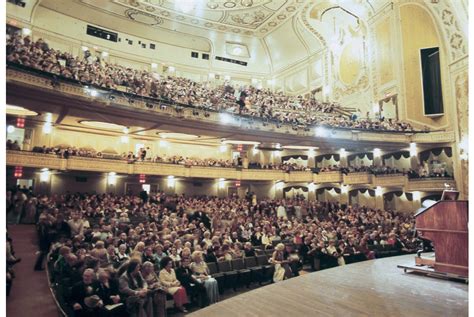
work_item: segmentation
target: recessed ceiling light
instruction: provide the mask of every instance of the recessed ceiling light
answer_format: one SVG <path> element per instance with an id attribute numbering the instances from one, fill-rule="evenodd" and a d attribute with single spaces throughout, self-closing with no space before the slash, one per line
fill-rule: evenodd
<path id="1" fill-rule="evenodd" d="M 200 138 L 200 136 L 198 135 L 181 133 L 165 132 L 161 132 L 157 134 L 162 138 L 169 139 L 188 140 L 194 140 Z"/>
<path id="2" fill-rule="evenodd" d="M 81 124 L 89 127 L 102 129 L 113 130 L 123 131 L 128 127 L 126 127 L 122 125 L 112 123 L 97 121 L 84 120 L 78 122 Z"/>
<path id="3" fill-rule="evenodd" d="M 34 111 L 29 110 L 23 107 L 11 105 L 6 105 L 6 113 L 10 115 L 25 116 L 34 116 L 38 115 L 38 113 Z"/>
<path id="4" fill-rule="evenodd" d="M 319 147 L 307 146 L 290 145 L 289 145 L 281 147 L 284 149 L 289 149 L 306 150 L 314 150 L 319 149 Z"/>
<path id="5" fill-rule="evenodd" d="M 238 46 L 234 47 L 232 51 L 234 55 L 240 55 L 242 52 L 242 48 Z"/>
<path id="6" fill-rule="evenodd" d="M 239 145 L 237 144 L 248 145 L 259 145 L 260 143 L 261 142 L 254 141 L 236 140 L 224 140 L 223 139 L 222 144 L 234 144 Z"/>

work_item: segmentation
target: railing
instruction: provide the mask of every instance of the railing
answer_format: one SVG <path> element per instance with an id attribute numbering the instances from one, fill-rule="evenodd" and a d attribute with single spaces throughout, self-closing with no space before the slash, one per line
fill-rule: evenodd
<path id="1" fill-rule="evenodd" d="M 167 100 L 140 96 L 123 91 L 87 85 L 87 87 L 96 89 L 100 92 L 99 96 L 92 98 L 85 90 L 86 85 L 75 80 L 59 77 L 55 75 L 13 63 L 7 63 L 7 82 L 14 82 L 18 84 L 40 87 L 48 90 L 52 93 L 61 93 L 70 95 L 77 99 L 82 99 L 88 102 L 100 102 L 119 107 L 145 111 L 158 115 L 196 121 L 200 121 L 217 125 L 221 124 L 221 113 L 215 110 L 174 103 Z M 382 132 L 384 142 L 407 143 L 411 142 L 426 143 L 441 143 L 454 141 L 454 133 L 450 131 L 435 131 L 431 132 L 421 131 L 402 131 L 368 130 L 353 128 L 338 128 L 326 126 L 325 128 L 330 132 L 328 138 L 341 139 L 347 139 L 355 141 L 380 141 Z M 247 130 L 257 130 L 275 133 L 282 133 L 305 137 L 314 137 L 314 125 L 294 130 L 292 125 L 275 120 L 245 115 L 240 115 L 223 112 L 232 117 L 228 125 Z M 52 86 L 52 82 L 59 83 Z"/>
<path id="2" fill-rule="evenodd" d="M 312 182 L 317 184 L 328 183 L 339 183 L 347 185 L 367 184 L 373 187 L 379 186 L 384 187 L 402 187 L 407 191 L 438 191 L 445 189 L 445 183 L 452 187 L 457 186 L 452 178 L 436 178 L 408 179 L 407 175 L 399 174 L 373 175 L 369 173 L 350 173 L 346 175 L 338 171 L 314 173 L 310 171 L 297 171 L 287 172 L 280 170 L 254 169 L 194 166 L 187 166 L 169 163 L 137 162 L 130 164 L 125 160 L 120 160 L 72 156 L 67 159 L 61 158 L 53 154 L 46 154 L 23 151 L 7 150 L 6 161 L 6 166 L 19 166 L 41 168 L 47 168 L 55 170 L 71 170 L 101 172 L 113 172 L 132 175 L 141 174 L 163 176 L 172 175 L 178 177 L 217 179 L 222 178 L 234 180 L 261 181 L 283 181 L 289 183 L 308 183 Z"/>

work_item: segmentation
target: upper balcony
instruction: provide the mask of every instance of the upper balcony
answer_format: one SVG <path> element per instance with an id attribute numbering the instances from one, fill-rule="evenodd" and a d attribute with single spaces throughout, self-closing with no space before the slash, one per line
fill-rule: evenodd
<path id="1" fill-rule="evenodd" d="M 254 181 L 283 181 L 287 183 L 302 183 L 331 184 L 338 183 L 346 185 L 360 185 L 402 188 L 406 191 L 439 191 L 445 189 L 445 183 L 455 188 L 455 181 L 451 178 L 410 179 L 406 176 L 401 174 L 383 175 L 372 175 L 368 173 L 350 173 L 344 176 L 340 171 L 324 172 L 315 175 L 310 171 L 294 171 L 289 173 L 279 170 L 251 169 L 193 166 L 186 166 L 177 164 L 146 162 L 136 162 L 131 164 L 124 160 L 107 159 L 71 156 L 67 159 L 61 158 L 55 155 L 21 151 L 7 150 L 6 161 L 6 166 L 18 166 L 38 168 L 46 168 L 54 170 L 70 170 L 107 173 L 114 172 L 121 174 L 139 174 L 163 176 L 168 176 L 172 175 L 176 177 L 217 179 L 222 178 L 233 180 Z"/>
<path id="2" fill-rule="evenodd" d="M 297 127 L 261 119 L 256 117 L 225 113 L 226 120 L 224 125 L 222 112 L 179 104 L 171 104 L 163 100 L 139 96 L 118 90 L 106 90 L 100 87 L 95 87 L 98 92 L 94 97 L 86 91 L 85 86 L 76 81 L 69 79 L 57 78 L 51 74 L 9 63 L 7 70 L 7 103 L 18 105 L 41 113 L 50 112 L 54 109 L 64 109 L 65 104 L 77 114 L 85 119 L 93 119 L 95 114 L 103 113 L 109 115 L 132 118 L 138 122 L 151 122 L 176 132 L 195 133 L 222 137 L 224 133 L 231 132 L 240 139 L 264 142 L 274 142 L 277 138 L 280 143 L 302 142 L 309 145 L 317 142 L 319 147 L 336 142 L 342 147 L 348 147 L 356 140 L 360 146 L 382 147 L 388 150 L 398 150 L 411 142 L 426 143 L 446 143 L 454 141 L 454 133 L 450 131 L 424 132 L 407 132 L 362 130 L 346 128 L 325 128 L 325 135 L 315 135 L 315 127 Z"/>

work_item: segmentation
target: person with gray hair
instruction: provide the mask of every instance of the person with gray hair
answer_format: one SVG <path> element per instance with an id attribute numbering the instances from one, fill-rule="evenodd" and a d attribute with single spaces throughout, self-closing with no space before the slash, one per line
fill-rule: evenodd
<path id="1" fill-rule="evenodd" d="M 145 281 L 147 282 L 149 290 L 151 290 L 150 295 L 152 299 L 153 303 L 153 309 L 155 317 L 162 317 L 166 316 L 166 288 L 161 284 L 159 279 L 157 275 L 154 270 L 154 264 L 149 261 L 145 261 L 142 266 L 142 275 Z"/>
<path id="2" fill-rule="evenodd" d="M 131 317 L 153 317 L 153 302 L 149 296 L 149 291 L 147 282 L 144 279 L 140 271 L 141 267 L 140 259 L 133 259 L 128 262 L 127 270 L 119 277 L 119 289 L 125 300 L 127 311 Z"/>

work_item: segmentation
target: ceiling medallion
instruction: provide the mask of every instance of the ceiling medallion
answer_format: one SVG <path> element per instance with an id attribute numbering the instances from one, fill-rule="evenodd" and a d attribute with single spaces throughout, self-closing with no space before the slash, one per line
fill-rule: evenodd
<path id="1" fill-rule="evenodd" d="M 286 18 L 287 17 L 283 14 L 281 14 L 276 17 L 281 20 L 282 20 Z"/>
<path id="2" fill-rule="evenodd" d="M 274 27 L 278 24 L 275 22 L 270 22 L 267 24 L 271 27 Z"/>
<path id="3" fill-rule="evenodd" d="M 251 7 L 253 5 L 253 1 L 251 0 L 242 0 L 241 2 L 242 6 L 247 7 Z"/>
<path id="4" fill-rule="evenodd" d="M 238 14 L 231 16 L 232 21 L 238 24 L 243 25 L 257 25 L 261 23 L 261 22 L 265 20 L 265 16 L 264 12 L 260 11 L 258 11 L 252 14 L 250 13 Z"/>
<path id="5" fill-rule="evenodd" d="M 234 8 L 236 5 L 236 3 L 231 1 L 228 1 L 223 4 L 224 6 L 225 7 L 229 9 Z"/>
<path id="6" fill-rule="evenodd" d="M 289 12 L 293 12 L 297 9 L 293 6 L 290 6 L 286 8 L 286 11 Z"/>
<path id="7" fill-rule="evenodd" d="M 133 9 L 129 9 L 125 11 L 125 16 L 134 21 L 148 25 L 153 26 L 159 25 L 163 23 L 163 19 L 159 17 L 140 11 Z"/>

